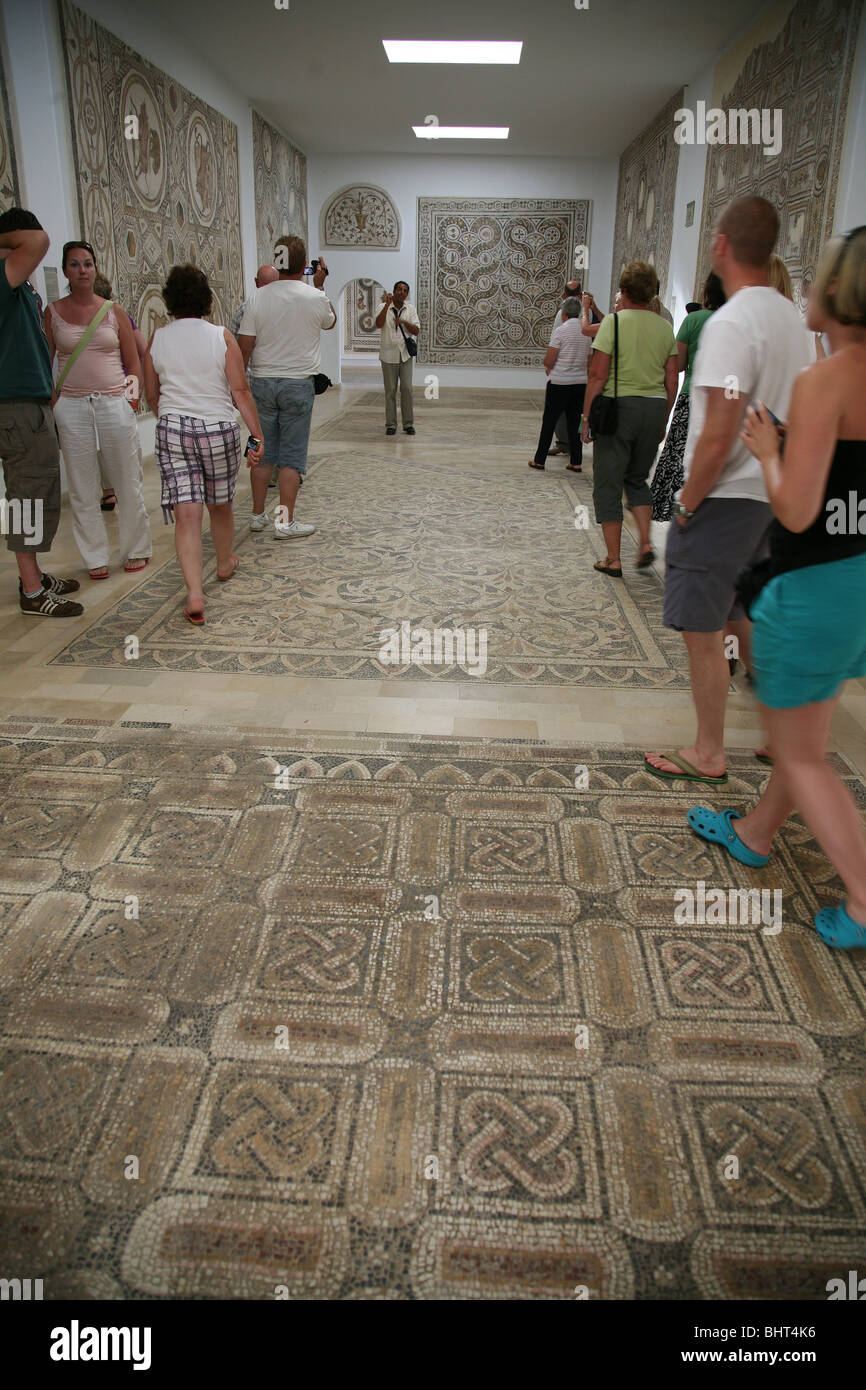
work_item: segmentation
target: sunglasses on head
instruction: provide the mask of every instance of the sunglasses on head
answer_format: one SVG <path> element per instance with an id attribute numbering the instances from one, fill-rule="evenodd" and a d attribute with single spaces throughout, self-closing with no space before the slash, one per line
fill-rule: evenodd
<path id="1" fill-rule="evenodd" d="M 96 265 L 96 259 L 95 252 L 90 244 L 82 241 L 67 242 L 63 247 L 61 264 L 65 262 L 68 253 L 74 250 L 83 250 L 89 253 Z"/>

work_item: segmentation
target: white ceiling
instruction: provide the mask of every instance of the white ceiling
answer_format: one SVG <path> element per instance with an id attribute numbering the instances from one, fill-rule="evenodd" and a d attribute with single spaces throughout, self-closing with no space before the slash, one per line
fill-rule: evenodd
<path id="1" fill-rule="evenodd" d="M 290 9 L 278 10 L 266 0 L 158 0 L 167 27 L 183 34 L 188 43 L 250 97 L 254 105 L 306 153 L 447 154 L 608 157 L 619 155 L 679 87 L 695 79 L 748 24 L 762 6 L 752 0 L 589 0 L 589 9 L 576 11 L 573 0 L 289 0 Z M 381 39 L 523 39 L 523 57 L 519 67 L 389 65 Z M 509 141 L 420 141 L 410 131 L 432 113 L 444 124 L 510 125 Z"/>

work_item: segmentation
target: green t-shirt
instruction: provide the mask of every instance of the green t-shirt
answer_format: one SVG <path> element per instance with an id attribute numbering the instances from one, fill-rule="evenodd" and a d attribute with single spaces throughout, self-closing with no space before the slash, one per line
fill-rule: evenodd
<path id="1" fill-rule="evenodd" d="M 687 361 L 681 393 L 687 396 L 690 390 L 691 375 L 696 357 L 699 338 L 704 325 L 713 311 L 705 309 L 690 312 L 683 321 L 677 335 L 677 342 L 687 345 L 688 350 Z"/>
<path id="2" fill-rule="evenodd" d="M 35 294 L 26 282 L 14 289 L 9 286 L 4 256 L 0 261 L 0 400 L 23 398 L 50 400 L 52 393 L 51 360 L 49 346 L 42 328 Z"/>
<path id="3" fill-rule="evenodd" d="M 648 310 L 619 310 L 618 396 L 665 397 L 664 375 L 667 358 L 678 355 L 672 327 L 668 321 Z M 607 397 L 614 397 L 614 314 L 608 314 L 604 318 L 593 343 L 594 350 L 610 354 L 610 370 L 602 394 Z"/>

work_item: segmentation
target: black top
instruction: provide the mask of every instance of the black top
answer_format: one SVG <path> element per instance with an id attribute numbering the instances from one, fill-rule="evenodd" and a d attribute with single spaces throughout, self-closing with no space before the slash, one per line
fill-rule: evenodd
<path id="1" fill-rule="evenodd" d="M 838 440 L 829 472 L 822 506 L 813 524 L 801 533 L 791 532 L 775 519 L 770 526 L 768 536 L 772 575 L 796 569 L 846 559 L 866 552 L 866 440 Z"/>

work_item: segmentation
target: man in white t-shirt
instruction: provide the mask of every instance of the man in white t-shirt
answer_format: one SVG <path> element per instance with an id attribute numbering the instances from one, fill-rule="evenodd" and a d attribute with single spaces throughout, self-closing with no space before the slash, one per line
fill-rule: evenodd
<path id="1" fill-rule="evenodd" d="M 579 473 L 582 467 L 582 443 L 580 424 L 586 388 L 588 362 L 593 345 L 581 332 L 582 303 L 578 297 L 568 297 L 563 303 L 561 323 L 554 327 L 544 362 L 548 378 L 542 424 L 535 456 L 529 463 L 531 468 L 543 470 L 557 420 L 565 414 L 569 441 L 570 461 L 566 468 Z"/>
<path id="2" fill-rule="evenodd" d="M 737 637 L 744 658 L 751 626 L 735 597 L 736 578 L 761 553 L 771 516 L 761 466 L 739 437 L 746 408 L 758 399 L 782 421 L 786 418 L 795 377 L 809 362 L 808 336 L 796 307 L 768 285 L 768 263 L 778 235 L 778 216 L 769 201 L 759 197 L 743 197 L 729 204 L 719 219 L 711 244 L 712 270 L 721 278 L 728 301 L 704 325 L 691 381 L 690 419 L 684 458 L 685 479 L 668 533 L 663 625 L 682 632 L 689 657 L 692 692 L 699 724 L 694 744 L 673 754 L 648 754 L 644 765 L 657 776 L 719 783 L 727 780 L 724 746 L 725 708 L 730 674 L 725 649 L 725 628 Z"/>
<path id="3" fill-rule="evenodd" d="M 275 535 L 280 538 L 299 538 L 311 535 L 316 528 L 294 520 L 294 507 L 306 461 L 315 391 L 313 379 L 321 367 L 320 332 L 334 328 L 338 316 L 321 288 L 329 271 L 320 259 L 312 287 L 303 282 L 307 251 L 300 237 L 279 238 L 275 248 L 275 262 L 280 279 L 253 291 L 246 303 L 238 339 L 264 434 L 265 461 L 250 470 L 254 504 L 249 529 L 262 532 L 267 524 L 266 503 L 268 483 L 274 465 L 279 469 L 279 504 L 275 516 Z"/>
<path id="4" fill-rule="evenodd" d="M 374 325 L 381 330 L 380 355 L 385 392 L 386 430 L 387 435 L 395 435 L 397 426 L 396 397 L 398 381 L 400 386 L 400 406 L 403 431 L 409 435 L 415 435 L 412 390 L 412 368 L 413 358 L 407 347 L 407 340 L 417 342 L 420 326 L 416 307 L 408 301 L 409 285 L 404 281 L 397 281 L 392 293 L 387 293 Z"/>

